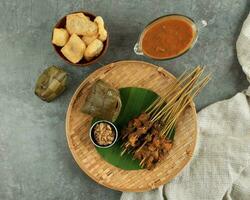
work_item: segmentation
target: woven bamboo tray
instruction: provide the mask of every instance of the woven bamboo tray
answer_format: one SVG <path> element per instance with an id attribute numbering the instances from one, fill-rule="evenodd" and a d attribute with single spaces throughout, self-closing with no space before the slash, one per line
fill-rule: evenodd
<path id="1" fill-rule="evenodd" d="M 66 133 L 68 144 L 74 158 L 82 170 L 96 182 L 114 190 L 139 192 L 146 191 L 156 188 L 166 183 L 176 176 L 181 171 L 191 158 L 195 147 L 197 132 L 196 110 L 193 102 L 180 117 L 177 124 L 174 145 L 168 156 L 157 165 L 155 169 L 151 170 L 123 170 L 112 165 L 103 160 L 97 152 L 88 135 L 88 131 L 91 125 L 92 118 L 80 112 L 80 108 L 84 102 L 91 85 L 98 79 L 102 79 L 117 88 L 128 87 L 141 87 L 153 90 L 159 95 L 163 96 L 168 86 L 172 81 L 176 81 L 175 77 L 160 67 L 141 61 L 119 61 L 105 66 L 97 70 L 84 80 L 78 88 L 72 98 L 68 108 L 66 119 Z"/>

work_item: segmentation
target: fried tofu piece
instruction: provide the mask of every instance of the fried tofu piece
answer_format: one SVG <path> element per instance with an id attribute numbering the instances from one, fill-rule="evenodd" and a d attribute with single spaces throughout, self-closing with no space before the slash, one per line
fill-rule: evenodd
<path id="1" fill-rule="evenodd" d="M 82 12 L 78 13 L 74 13 L 67 16 L 77 16 L 83 18 L 87 20 L 90 20 L 88 16 L 84 15 L 84 13 L 80 13 Z"/>
<path id="2" fill-rule="evenodd" d="M 61 46 L 61 47 L 65 45 L 67 42 L 69 38 L 69 34 L 66 29 L 60 28 L 54 28 L 53 33 L 52 43 L 56 45 L 57 46 Z"/>
<path id="3" fill-rule="evenodd" d="M 84 53 L 84 58 L 88 61 L 95 57 L 99 55 L 103 49 L 103 45 L 102 41 L 98 40 L 100 39 L 95 39 L 93 42 L 88 45 Z"/>
<path id="4" fill-rule="evenodd" d="M 69 39 L 69 40 L 66 44 L 61 50 L 62 54 L 70 61 L 73 63 L 76 63 L 80 61 L 83 57 L 86 47 L 85 43 L 82 41 L 80 37 L 75 34 L 73 34 Z"/>
<path id="5" fill-rule="evenodd" d="M 91 36 L 83 36 L 82 39 L 87 46 L 91 43 L 96 39 L 98 38 L 98 34 Z"/>
<path id="6" fill-rule="evenodd" d="M 101 16 L 97 16 L 94 21 L 98 26 L 98 35 L 99 33 L 98 39 L 100 39 L 103 43 L 107 38 L 107 32 L 105 28 L 104 27 L 104 21 L 102 17 Z"/>
<path id="7" fill-rule="evenodd" d="M 96 23 L 91 21 L 91 20 L 82 13 L 77 13 L 73 14 L 67 15 L 66 20 L 66 28 L 69 33 L 72 34 L 74 33 L 78 35 L 91 36 L 96 35 L 98 32 L 98 27 Z"/>

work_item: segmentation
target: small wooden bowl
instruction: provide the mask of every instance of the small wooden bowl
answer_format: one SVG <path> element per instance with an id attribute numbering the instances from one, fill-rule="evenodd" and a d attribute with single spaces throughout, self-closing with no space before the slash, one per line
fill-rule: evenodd
<path id="1" fill-rule="evenodd" d="M 107 40 L 103 42 L 104 47 L 103 48 L 102 52 L 96 57 L 89 61 L 87 61 L 83 58 L 77 63 L 73 63 L 71 62 L 62 54 L 61 49 L 62 47 L 57 46 L 52 43 L 53 33 L 53 29 L 52 32 L 51 43 L 54 48 L 55 51 L 63 60 L 69 64 L 71 64 L 80 67 L 84 67 L 92 64 L 97 62 L 106 52 L 108 48 L 109 44 L 109 35 L 108 33 Z M 90 18 L 91 22 L 92 21 L 95 19 L 96 15 L 93 14 L 85 11 L 75 11 L 77 12 L 73 12 L 66 15 L 59 20 L 54 27 L 55 28 L 65 28 L 66 24 L 66 16 L 70 14 L 79 13 L 83 13 Z M 105 28 L 107 31 L 108 32 L 106 25 Z"/>

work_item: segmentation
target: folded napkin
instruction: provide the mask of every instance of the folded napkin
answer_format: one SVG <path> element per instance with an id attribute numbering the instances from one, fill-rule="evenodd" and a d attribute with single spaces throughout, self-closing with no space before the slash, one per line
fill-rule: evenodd
<path id="1" fill-rule="evenodd" d="M 169 183 L 155 190 L 149 192 L 139 193 L 123 193 L 120 200 L 211 200 L 250 200 L 250 96 L 250 87 L 246 91 L 237 94 L 231 99 L 218 102 L 207 107 L 198 113 L 198 124 L 199 128 L 198 139 L 196 149 L 192 160 L 186 168 L 181 173 L 181 174 Z M 243 25 L 242 30 L 236 45 L 238 58 L 243 70 L 246 74 L 250 82 L 250 13 Z"/>

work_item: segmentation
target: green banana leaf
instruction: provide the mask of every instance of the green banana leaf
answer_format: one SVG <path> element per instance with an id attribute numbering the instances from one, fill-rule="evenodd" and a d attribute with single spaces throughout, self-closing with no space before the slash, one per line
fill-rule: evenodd
<path id="1" fill-rule="evenodd" d="M 127 87 L 129 88 L 120 88 L 120 93 L 122 104 L 121 112 L 118 118 L 114 123 L 118 130 L 119 133 L 123 127 L 127 125 L 128 121 L 129 121 L 143 112 L 158 96 L 157 94 L 150 90 L 145 89 L 141 88 Z M 96 147 L 97 151 L 102 157 L 105 160 L 109 163 L 119 168 L 126 170 L 137 170 L 142 168 L 139 165 L 139 160 L 133 160 L 131 154 L 126 153 L 122 156 L 120 155 L 122 151 L 121 145 L 122 143 L 121 139 L 117 139 L 119 140 L 111 147 L 106 149 Z M 96 117 L 93 122 L 97 121 Z"/>

